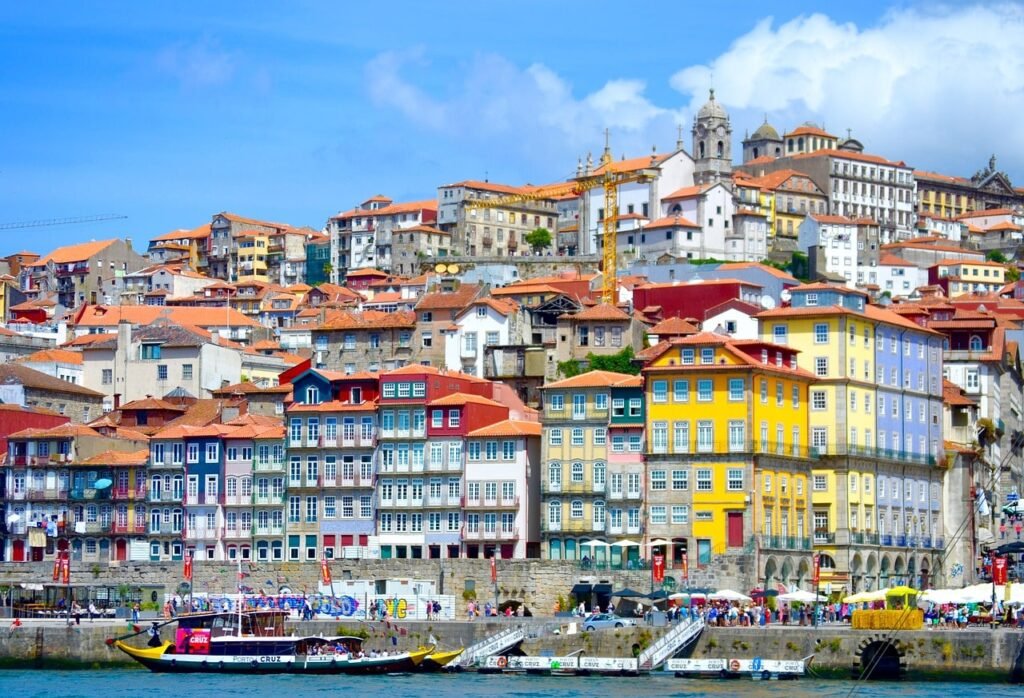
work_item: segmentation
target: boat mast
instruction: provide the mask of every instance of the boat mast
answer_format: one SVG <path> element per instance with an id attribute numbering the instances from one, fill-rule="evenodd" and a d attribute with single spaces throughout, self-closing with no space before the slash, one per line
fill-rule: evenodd
<path id="1" fill-rule="evenodd" d="M 237 572 L 238 580 L 237 584 L 238 594 L 237 606 L 238 620 L 238 625 L 237 634 L 238 638 L 242 638 L 242 606 L 243 602 L 242 587 L 242 579 L 241 558 L 239 557 L 237 564 Z"/>

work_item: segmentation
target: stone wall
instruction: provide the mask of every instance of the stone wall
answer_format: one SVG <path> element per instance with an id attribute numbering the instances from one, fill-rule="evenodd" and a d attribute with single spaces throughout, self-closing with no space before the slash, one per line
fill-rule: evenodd
<path id="1" fill-rule="evenodd" d="M 616 590 L 625 586 L 644 592 L 651 588 L 651 571 L 585 571 L 571 561 L 503 560 L 497 564 L 499 602 L 508 599 L 521 600 L 538 615 L 549 615 L 558 596 L 568 599 L 572 586 L 578 582 L 611 584 Z M 494 586 L 490 580 L 490 561 L 482 559 L 406 560 L 389 559 L 385 560 L 333 560 L 330 565 L 334 580 L 416 579 L 435 582 L 438 593 L 461 598 L 465 590 L 473 588 L 481 601 L 494 600 Z M 113 566 L 94 565 L 72 570 L 73 582 L 115 586 L 120 584 L 161 588 L 172 593 L 182 580 L 182 563 L 137 562 L 123 563 Z M 243 584 L 272 595 L 285 586 L 295 593 L 316 591 L 321 570 L 318 563 L 259 563 L 243 563 L 242 570 L 248 575 Z M 237 590 L 237 567 L 228 561 L 196 561 L 194 568 L 194 587 L 197 592 L 232 593 Z M 12 583 L 49 583 L 52 575 L 52 563 L 2 563 L 0 567 L 0 585 Z"/>

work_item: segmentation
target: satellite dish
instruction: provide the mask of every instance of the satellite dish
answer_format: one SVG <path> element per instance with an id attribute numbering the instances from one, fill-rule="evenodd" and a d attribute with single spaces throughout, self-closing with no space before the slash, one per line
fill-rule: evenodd
<path id="1" fill-rule="evenodd" d="M 791 292 L 787 289 L 783 289 L 780 293 L 780 299 L 784 302 L 789 302 L 791 299 Z"/>
<path id="2" fill-rule="evenodd" d="M 766 295 L 762 295 L 759 302 L 761 307 L 768 310 L 776 308 L 776 301 L 770 296 Z"/>
<path id="3" fill-rule="evenodd" d="M 452 264 L 448 265 L 448 273 L 453 274 L 458 274 L 460 269 L 458 265 L 456 264 Z"/>
<path id="4" fill-rule="evenodd" d="M 447 265 L 443 264 L 444 263 L 440 263 L 434 266 L 434 271 L 439 274 L 444 274 L 447 269 Z"/>
<path id="5" fill-rule="evenodd" d="M 13 513 L 7 516 L 7 523 L 15 523 L 20 521 L 21 517 L 18 513 Z"/>

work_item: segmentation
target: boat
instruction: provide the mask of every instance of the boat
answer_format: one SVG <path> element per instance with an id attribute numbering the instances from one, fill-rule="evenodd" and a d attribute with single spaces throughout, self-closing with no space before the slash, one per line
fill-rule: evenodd
<path id="1" fill-rule="evenodd" d="M 449 664 L 462 654 L 464 650 L 461 648 L 456 650 L 440 651 L 434 650 L 423 659 L 416 667 L 416 671 L 425 672 L 435 672 L 443 670 Z"/>
<path id="2" fill-rule="evenodd" d="M 756 680 L 794 680 L 804 675 L 807 667 L 813 659 L 812 655 L 799 660 L 776 660 L 757 657 L 750 659 L 728 659 L 716 658 L 694 659 L 670 659 L 666 661 L 665 671 L 674 673 L 676 677 L 687 678 L 720 678 L 727 679 L 750 678 Z"/>
<path id="3" fill-rule="evenodd" d="M 154 672 L 351 674 L 377 674 L 411 672 L 436 649 L 433 645 L 408 652 L 396 653 L 364 651 L 362 638 L 350 636 L 307 636 L 285 635 L 284 622 L 289 613 L 278 610 L 257 610 L 234 613 L 219 612 L 191 614 L 178 617 L 174 641 L 161 640 L 157 622 L 146 632 L 151 636 L 147 647 L 138 647 L 125 643 L 127 637 L 114 639 L 107 642 Z"/>

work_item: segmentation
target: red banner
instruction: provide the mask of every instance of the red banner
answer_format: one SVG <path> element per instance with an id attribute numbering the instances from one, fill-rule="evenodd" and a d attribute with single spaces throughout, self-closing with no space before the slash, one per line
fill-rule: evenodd
<path id="1" fill-rule="evenodd" d="M 52 574 L 53 581 L 58 581 L 61 573 L 62 565 L 62 553 L 58 552 L 54 558 L 53 575 Z"/>
<path id="2" fill-rule="evenodd" d="M 1000 585 L 1007 584 L 1008 572 L 1007 557 L 994 556 L 992 575 L 994 584 Z"/>
<path id="3" fill-rule="evenodd" d="M 65 555 L 62 561 L 62 566 L 63 584 L 70 584 L 70 561 L 69 554 L 65 554 Z"/>
<path id="4" fill-rule="evenodd" d="M 192 557 L 191 553 L 186 552 L 184 559 L 184 563 L 183 576 L 185 580 L 191 582 L 192 578 L 193 571 L 192 567 L 193 565 Z"/>
<path id="5" fill-rule="evenodd" d="M 330 586 L 332 583 L 332 578 L 327 559 L 324 557 L 321 561 L 321 576 L 323 584 Z"/>
<path id="6" fill-rule="evenodd" d="M 688 579 L 688 557 L 684 554 L 682 558 L 682 577 Z"/>
<path id="7" fill-rule="evenodd" d="M 814 593 L 817 593 L 819 588 L 820 572 L 820 554 L 813 554 L 813 568 L 812 581 L 814 588 Z"/>
<path id="8" fill-rule="evenodd" d="M 664 582 L 665 564 L 665 559 L 663 554 L 656 554 L 652 556 L 652 574 L 654 582 L 659 583 Z"/>
<path id="9" fill-rule="evenodd" d="M 490 565 L 491 579 L 492 583 L 496 583 L 497 581 L 496 554 L 490 560 Z"/>

